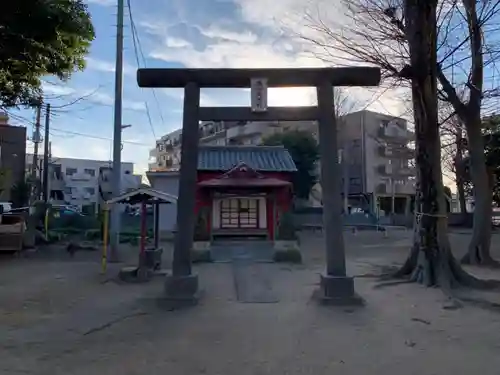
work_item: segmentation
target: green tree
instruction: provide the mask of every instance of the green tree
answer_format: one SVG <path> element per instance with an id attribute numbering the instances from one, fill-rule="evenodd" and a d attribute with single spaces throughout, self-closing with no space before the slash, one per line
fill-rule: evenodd
<path id="1" fill-rule="evenodd" d="M 316 170 L 316 163 L 319 157 L 318 145 L 314 137 L 309 133 L 305 131 L 290 131 L 292 132 L 278 133 L 273 135 L 263 140 L 263 144 L 271 146 L 282 145 L 288 150 L 297 168 L 297 173 L 294 174 L 293 179 L 294 193 L 299 198 L 308 199 L 311 189 L 317 181 Z"/>
<path id="2" fill-rule="evenodd" d="M 95 35 L 89 12 L 83 0 L 21 0 L 3 2 L 0 17 L 0 107 L 24 105 L 32 105 L 36 103 L 41 94 L 41 78 L 48 76 L 55 76 L 62 80 L 68 79 L 73 72 L 85 69 L 85 59 Z"/>

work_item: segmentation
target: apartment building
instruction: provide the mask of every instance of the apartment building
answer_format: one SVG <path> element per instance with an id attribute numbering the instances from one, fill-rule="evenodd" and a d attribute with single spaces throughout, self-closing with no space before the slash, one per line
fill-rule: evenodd
<path id="1" fill-rule="evenodd" d="M 200 123 L 199 138 L 201 145 L 216 145 L 220 146 L 229 145 L 260 145 L 264 139 L 272 134 L 295 130 L 307 130 L 316 133 L 316 124 L 312 121 L 283 121 L 249 122 L 245 121 L 231 122 L 217 122 L 207 121 Z M 149 165 L 149 170 L 175 170 L 179 168 L 180 162 L 180 148 L 182 136 L 182 131 L 180 129 L 164 136 L 156 142 L 156 147 L 150 151 L 150 155 L 151 161 Z"/>
<path id="2" fill-rule="evenodd" d="M 25 127 L 9 125 L 9 118 L 6 113 L 0 112 L 0 201 L 11 201 L 11 188 L 17 183 L 24 181 L 25 177 L 25 162 L 27 133 Z"/>
<path id="3" fill-rule="evenodd" d="M 410 146 L 414 140 L 414 133 L 408 129 L 407 120 L 365 110 L 349 114 L 342 117 L 339 122 L 339 145 L 341 160 L 341 168 L 343 175 L 343 186 L 342 190 L 347 192 L 349 197 L 349 205 L 353 207 L 368 207 L 383 216 L 391 213 L 400 214 L 409 213 L 415 193 L 414 149 Z"/>
<path id="4" fill-rule="evenodd" d="M 410 131 L 406 120 L 379 113 L 364 110 L 343 116 L 338 121 L 338 143 L 342 174 L 342 185 L 341 190 L 346 197 L 346 207 L 368 209 L 381 215 L 396 213 L 404 214 L 410 210 L 415 192 L 415 172 L 413 167 L 414 151 L 411 147 L 415 135 Z M 298 130 L 310 132 L 318 140 L 317 122 L 312 121 L 284 122 L 200 122 L 200 144 L 207 145 L 260 145 L 263 139 L 275 133 Z M 158 140 L 155 148 L 150 151 L 150 171 L 178 170 L 180 162 L 180 147 L 182 135 L 181 130 L 176 130 Z M 312 189 L 309 205 L 322 206 L 322 196 L 321 181 Z M 319 180 L 320 166 L 318 161 L 316 172 Z"/>
<path id="5" fill-rule="evenodd" d="M 110 174 L 112 169 L 109 161 L 82 159 L 51 157 L 49 165 L 49 184 L 50 200 L 55 203 L 60 204 L 70 204 L 81 208 L 85 206 L 95 206 L 99 203 L 110 198 L 112 193 Z M 123 162 L 121 168 L 122 172 L 121 187 L 123 192 L 140 187 L 142 176 L 133 174 L 134 163 L 127 162 Z M 39 160 L 39 165 L 37 169 L 37 176 L 43 176 L 42 170 L 43 166 L 43 155 Z M 26 162 L 29 169 L 31 169 L 33 161 L 33 155 L 28 153 Z"/>

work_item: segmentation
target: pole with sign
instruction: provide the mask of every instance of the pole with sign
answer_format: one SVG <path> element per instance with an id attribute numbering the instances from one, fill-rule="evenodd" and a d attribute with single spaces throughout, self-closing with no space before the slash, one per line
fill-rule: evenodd
<path id="1" fill-rule="evenodd" d="M 251 106 L 252 112 L 266 112 L 268 107 L 267 102 L 267 90 L 268 86 L 267 79 L 263 78 L 251 78 Z"/>

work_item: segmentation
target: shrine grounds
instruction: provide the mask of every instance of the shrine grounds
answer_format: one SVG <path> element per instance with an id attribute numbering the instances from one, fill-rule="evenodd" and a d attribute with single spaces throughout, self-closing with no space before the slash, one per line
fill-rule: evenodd
<path id="1" fill-rule="evenodd" d="M 46 249 L 45 253 L 29 254 L 18 258 L 4 257 L 0 260 L 0 374 L 73 375 L 199 374 L 242 375 L 287 374 L 400 375 L 467 374 L 498 375 L 500 366 L 500 310 L 490 302 L 500 301 L 500 292 L 487 295 L 467 291 L 464 295 L 491 303 L 462 302 L 448 298 L 438 289 L 409 284 L 381 288 L 379 280 L 366 276 L 380 271 L 380 267 L 398 264 L 406 258 L 412 233 L 404 230 L 393 230 L 386 239 L 378 232 L 345 233 L 348 273 L 356 277 L 356 289 L 367 303 L 361 308 L 322 307 L 311 297 L 324 267 L 324 251 L 320 232 L 301 234 L 302 265 L 256 263 L 249 266 L 247 277 L 265 279 L 275 299 L 266 303 L 245 303 L 240 301 L 234 285 L 237 272 L 233 264 L 201 264 L 194 267 L 204 293 L 198 306 L 186 310 L 164 311 L 157 303 L 162 290 L 161 276 L 146 284 L 121 284 L 114 280 L 119 265 L 110 266 L 108 279 L 99 275 L 100 261 L 98 252 L 78 252 L 73 259 L 61 248 Z M 450 240 L 457 255 L 464 253 L 471 234 L 450 232 Z M 468 268 L 470 272 L 486 278 L 500 278 L 500 271 Z M 493 240 L 493 256 L 500 260 L 500 234 L 495 234 Z M 135 249 L 129 248 L 126 252 L 129 261 L 135 259 Z M 165 263 L 168 267 L 170 245 L 166 244 Z"/>

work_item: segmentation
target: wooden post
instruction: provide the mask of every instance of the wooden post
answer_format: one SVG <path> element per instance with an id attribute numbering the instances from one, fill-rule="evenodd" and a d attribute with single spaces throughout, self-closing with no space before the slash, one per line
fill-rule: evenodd
<path id="1" fill-rule="evenodd" d="M 155 249 L 159 249 L 160 236 L 159 227 L 160 207 L 160 203 L 156 202 L 154 205 L 154 245 Z"/>
<path id="2" fill-rule="evenodd" d="M 327 275 L 332 276 L 338 276 L 342 277 L 346 275 L 344 243 L 343 234 L 341 190 L 341 176 L 338 157 L 337 132 L 336 121 L 334 110 L 334 101 L 333 88 L 327 81 L 317 88 L 318 104 L 320 110 L 320 114 L 318 123 L 319 131 L 319 145 L 321 160 L 321 182 L 323 191 L 328 193 L 323 195 L 323 219 L 325 235 L 325 244 L 327 263 Z"/>
<path id="3" fill-rule="evenodd" d="M 107 204 L 104 204 L 103 217 L 103 242 L 102 257 L 101 261 L 102 273 L 106 273 L 107 267 L 107 258 L 108 244 L 108 240 L 109 234 L 108 236 L 109 218 L 109 210 Z"/>
<path id="4" fill-rule="evenodd" d="M 145 258 L 145 253 L 147 234 L 147 212 L 146 203 L 143 201 L 141 204 L 141 214 L 140 247 L 140 254 L 141 264 L 142 266 Z"/>
<path id="5" fill-rule="evenodd" d="M 197 184 L 198 143 L 199 131 L 198 114 L 200 95 L 200 88 L 195 82 L 187 84 L 184 90 L 184 97 L 183 120 L 181 150 L 181 159 L 177 216 L 177 225 L 178 229 L 175 236 L 172 272 L 174 276 L 187 276 L 191 275 L 191 260 L 190 254 L 192 249 L 195 223 L 195 214 L 194 216 Z"/>

